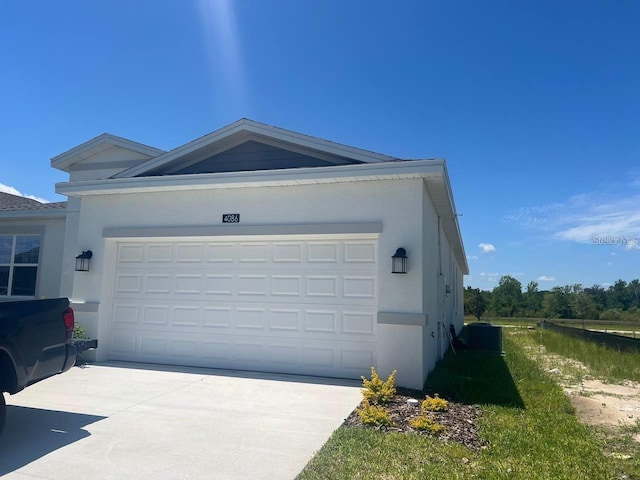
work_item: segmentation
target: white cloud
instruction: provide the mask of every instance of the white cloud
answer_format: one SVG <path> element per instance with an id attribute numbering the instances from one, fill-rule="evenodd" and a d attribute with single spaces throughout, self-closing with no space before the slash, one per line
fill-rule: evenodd
<path id="1" fill-rule="evenodd" d="M 13 187 L 0 183 L 0 192 L 2 192 L 31 199 L 35 200 L 42 203 L 49 203 L 49 201 L 43 198 L 32 195 L 26 195 L 22 193 L 18 190 Z"/>
<path id="2" fill-rule="evenodd" d="M 489 243 L 481 243 L 478 245 L 482 252 L 480 253 L 485 254 L 497 251 L 494 245 Z"/>
<path id="3" fill-rule="evenodd" d="M 628 239 L 625 244 L 625 249 L 628 250 L 640 250 L 639 238 L 638 237 L 635 237 Z"/>
<path id="4" fill-rule="evenodd" d="M 625 184 L 569 197 L 564 202 L 524 208 L 505 217 L 506 220 L 516 222 L 526 228 L 537 230 L 552 239 L 556 240 L 587 244 L 624 246 L 628 249 L 636 249 L 637 241 L 640 236 L 640 182 L 635 178 Z"/>
<path id="5" fill-rule="evenodd" d="M 472 255 L 467 255 L 467 259 L 470 260 L 478 260 L 478 256 Z"/>
<path id="6" fill-rule="evenodd" d="M 552 276 L 549 276 L 543 275 L 537 278 L 538 281 L 547 282 L 552 282 L 556 280 L 556 278 Z"/>
<path id="7" fill-rule="evenodd" d="M 502 277 L 506 276 L 517 277 L 525 275 L 521 272 L 501 273 L 495 272 L 481 272 L 479 275 L 488 281 L 497 283 Z"/>

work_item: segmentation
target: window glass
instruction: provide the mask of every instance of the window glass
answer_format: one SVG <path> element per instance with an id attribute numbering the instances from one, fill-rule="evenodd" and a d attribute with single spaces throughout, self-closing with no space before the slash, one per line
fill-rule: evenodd
<path id="1" fill-rule="evenodd" d="M 40 237 L 36 235 L 18 235 L 16 238 L 16 244 L 14 258 L 14 263 L 27 264 L 38 264 L 40 241 Z"/>
<path id="2" fill-rule="evenodd" d="M 11 295 L 24 296 L 31 296 L 35 295 L 35 291 L 37 274 L 37 267 L 33 266 L 18 266 L 14 267 L 12 283 Z"/>
<path id="3" fill-rule="evenodd" d="M 8 266 L 0 266 L 0 296 L 4 296 L 8 295 L 9 268 Z"/>
<path id="4" fill-rule="evenodd" d="M 0 264 L 7 264 L 11 262 L 11 258 L 13 243 L 13 235 L 2 235 L 0 238 Z"/>

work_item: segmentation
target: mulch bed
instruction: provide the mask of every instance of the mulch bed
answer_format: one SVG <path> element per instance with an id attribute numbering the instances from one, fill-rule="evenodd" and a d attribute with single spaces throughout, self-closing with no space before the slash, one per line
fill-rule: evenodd
<path id="1" fill-rule="evenodd" d="M 475 451 L 480 450 L 484 445 L 477 432 L 477 420 L 481 413 L 476 406 L 457 403 L 443 396 L 448 403 L 448 410 L 444 412 L 428 412 L 436 422 L 447 427 L 442 433 L 438 434 L 437 438 L 445 442 L 457 442 Z M 345 420 L 343 425 L 348 427 L 367 428 L 374 428 L 382 431 L 406 433 L 412 433 L 420 435 L 435 436 L 428 432 L 416 430 L 410 425 L 409 420 L 420 415 L 420 406 L 427 393 L 421 391 L 402 388 L 397 388 L 396 394 L 392 400 L 385 408 L 389 413 L 394 425 L 390 427 L 373 427 L 363 424 L 355 409 Z M 418 404 L 414 407 L 408 403 L 409 398 L 418 400 Z"/>

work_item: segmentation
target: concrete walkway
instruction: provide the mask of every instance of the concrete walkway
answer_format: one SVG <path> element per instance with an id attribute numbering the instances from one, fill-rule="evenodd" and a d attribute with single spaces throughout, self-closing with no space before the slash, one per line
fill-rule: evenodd
<path id="1" fill-rule="evenodd" d="M 5 396 L 8 404 L 7 423 L 0 441 L 0 477 L 15 480 L 87 478 L 92 480 L 123 479 L 260 479 L 277 480 L 294 478 L 361 399 L 359 383 L 354 382 L 293 376 L 154 366 L 114 362 L 72 369 L 68 372 L 37 384 L 14 396 Z"/>

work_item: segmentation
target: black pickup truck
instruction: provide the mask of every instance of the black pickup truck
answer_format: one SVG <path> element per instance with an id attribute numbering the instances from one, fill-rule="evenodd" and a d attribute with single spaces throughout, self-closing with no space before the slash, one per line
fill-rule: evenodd
<path id="1" fill-rule="evenodd" d="M 0 432 L 2 432 L 6 418 L 6 406 L 3 392 L 14 394 L 37 382 L 70 369 L 76 362 L 77 349 L 73 339 L 74 315 L 67 298 L 6 302 L 0 302 Z"/>

